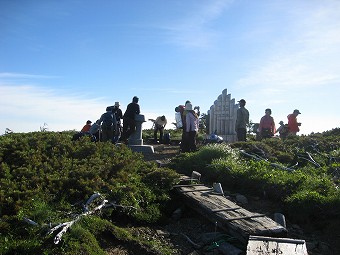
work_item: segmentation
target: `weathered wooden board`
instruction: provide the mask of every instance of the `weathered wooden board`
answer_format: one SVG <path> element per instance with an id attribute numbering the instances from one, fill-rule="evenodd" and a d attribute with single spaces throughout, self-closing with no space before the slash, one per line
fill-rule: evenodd
<path id="1" fill-rule="evenodd" d="M 190 207 L 198 212 L 210 220 L 218 226 L 241 241 L 246 244 L 250 235 L 260 236 L 281 237 L 287 237 L 287 230 L 282 226 L 270 218 L 262 214 L 255 213 L 248 211 L 222 195 L 205 186 L 199 185 L 179 185 L 174 187 L 174 189 L 184 201 L 185 205 Z"/>
<path id="2" fill-rule="evenodd" d="M 257 236 L 250 236 L 247 247 L 247 251 L 246 255 L 308 255 L 305 241 L 303 240 L 283 238 L 276 238 Z"/>

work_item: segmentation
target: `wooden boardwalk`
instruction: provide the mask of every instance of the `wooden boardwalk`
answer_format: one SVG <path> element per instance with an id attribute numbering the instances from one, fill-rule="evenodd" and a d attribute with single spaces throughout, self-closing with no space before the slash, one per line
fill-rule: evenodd
<path id="1" fill-rule="evenodd" d="M 213 188 L 210 188 L 202 184 L 181 184 L 173 187 L 175 191 L 182 199 L 186 206 L 190 207 L 211 221 L 229 234 L 233 236 L 243 243 L 247 243 L 250 236 L 287 237 L 287 229 L 270 218 L 263 214 L 254 213 L 247 210 L 238 205 L 221 194 L 222 193 L 215 192 Z"/>

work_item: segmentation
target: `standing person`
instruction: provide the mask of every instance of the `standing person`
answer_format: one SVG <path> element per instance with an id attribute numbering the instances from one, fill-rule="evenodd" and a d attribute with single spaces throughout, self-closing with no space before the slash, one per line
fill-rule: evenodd
<path id="1" fill-rule="evenodd" d="M 116 132 L 115 133 L 114 140 L 115 142 L 118 141 L 121 136 L 122 132 L 122 127 L 123 115 L 122 110 L 118 107 L 120 107 L 120 103 L 119 102 L 115 102 L 115 105 L 113 107 L 113 112 L 116 118 L 117 124 Z"/>
<path id="2" fill-rule="evenodd" d="M 287 115 L 288 121 L 289 134 L 293 135 L 297 135 L 295 134 L 300 131 L 299 126 L 301 126 L 301 123 L 297 122 L 297 116 L 302 113 L 299 110 L 295 109 L 292 114 Z"/>
<path id="3" fill-rule="evenodd" d="M 175 114 L 176 128 L 179 129 L 183 128 L 182 116 L 181 115 L 181 111 L 180 107 L 182 106 L 178 106 L 176 107 L 175 108 Z"/>
<path id="4" fill-rule="evenodd" d="M 279 124 L 280 125 L 276 131 L 277 134 L 278 132 L 281 139 L 282 137 L 282 139 L 286 138 L 289 132 L 288 126 L 286 123 L 285 125 L 283 121 L 280 121 Z"/>
<path id="5" fill-rule="evenodd" d="M 271 115 L 272 111 L 268 107 L 265 111 L 265 115 L 261 118 L 259 125 L 259 132 L 262 139 L 264 138 L 268 138 L 273 137 L 276 130 L 274 119 Z"/>
<path id="6" fill-rule="evenodd" d="M 187 141 L 186 124 L 186 108 L 187 104 L 191 104 L 191 103 L 188 99 L 185 103 L 185 105 L 179 105 L 177 110 L 179 111 L 181 115 L 182 125 L 182 134 L 180 146 L 180 150 L 181 152 L 185 152 L 188 151 L 188 145 Z M 191 106 L 192 108 L 192 105 Z"/>
<path id="7" fill-rule="evenodd" d="M 279 135 L 281 131 L 282 131 L 284 127 L 284 122 L 282 121 L 280 121 L 279 124 L 280 125 L 277 129 L 275 133 L 279 133 Z"/>
<path id="8" fill-rule="evenodd" d="M 114 133 L 116 128 L 116 117 L 115 119 L 113 112 L 112 114 L 112 109 L 111 107 L 107 107 L 105 113 L 101 115 L 101 117 L 99 120 L 99 124 L 101 124 L 102 134 L 102 141 L 106 142 L 107 141 L 111 141 L 113 142 Z"/>
<path id="9" fill-rule="evenodd" d="M 187 103 L 186 106 L 186 116 L 185 114 L 186 120 L 186 127 L 185 132 L 186 130 L 187 147 L 187 151 L 190 152 L 196 151 L 196 137 L 198 130 L 199 121 L 198 120 L 198 116 L 194 110 L 193 111 L 192 105 L 191 103 Z"/>
<path id="10" fill-rule="evenodd" d="M 246 102 L 243 98 L 239 101 L 239 108 L 237 111 L 237 116 L 235 126 L 235 130 L 237 133 L 237 140 L 240 141 L 246 141 L 246 130 L 247 126 L 249 123 L 249 111 L 245 108 Z"/>
<path id="11" fill-rule="evenodd" d="M 164 115 L 162 116 L 157 117 L 154 123 L 154 142 L 157 143 L 157 136 L 158 130 L 160 133 L 160 137 L 159 142 L 162 143 L 163 143 L 163 141 L 164 129 L 167 123 L 167 120 L 165 116 Z"/>
<path id="12" fill-rule="evenodd" d="M 89 120 L 88 120 L 81 130 L 82 133 L 90 132 L 89 131 L 91 127 L 91 123 L 93 123 Z"/>
<path id="13" fill-rule="evenodd" d="M 122 139 L 123 141 L 124 139 L 125 143 L 132 133 L 136 131 L 136 127 L 135 116 L 140 113 L 140 107 L 138 103 L 139 102 L 139 98 L 136 96 L 134 96 L 131 103 L 129 104 L 128 105 L 126 110 L 123 116 L 123 132 Z"/>

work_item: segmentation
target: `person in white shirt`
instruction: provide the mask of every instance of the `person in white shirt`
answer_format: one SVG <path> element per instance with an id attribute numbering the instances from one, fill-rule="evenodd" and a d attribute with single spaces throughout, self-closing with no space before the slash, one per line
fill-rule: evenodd
<path id="1" fill-rule="evenodd" d="M 160 134 L 159 143 L 163 143 L 164 129 L 167 123 L 167 120 L 165 116 L 164 115 L 162 116 L 157 117 L 154 123 L 154 142 L 157 143 L 157 136 L 159 130 Z"/>
<path id="2" fill-rule="evenodd" d="M 197 113 L 193 110 L 191 102 L 185 105 L 186 117 L 186 127 L 187 146 L 183 152 L 192 152 L 196 151 L 196 138 L 198 131 L 199 119 Z"/>

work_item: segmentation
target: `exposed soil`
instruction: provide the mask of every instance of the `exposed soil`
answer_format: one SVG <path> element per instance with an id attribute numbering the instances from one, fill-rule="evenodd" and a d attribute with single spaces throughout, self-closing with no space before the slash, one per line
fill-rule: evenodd
<path id="1" fill-rule="evenodd" d="M 174 215 L 163 225 L 159 226 L 133 227 L 132 230 L 147 239 L 154 240 L 172 248 L 174 254 L 192 255 L 199 254 L 224 254 L 218 251 L 216 243 L 213 239 L 207 242 L 207 237 L 212 235 L 216 236 L 220 230 L 215 228 L 214 224 L 205 218 L 189 209 L 181 208 L 180 213 Z M 288 234 L 288 238 L 298 239 L 302 239 L 306 241 L 308 253 L 310 255 L 340 255 L 340 219 L 333 219 L 314 222 L 293 223 L 286 219 Z M 156 251 L 152 251 L 134 244 L 126 243 L 122 244 L 115 242 L 105 242 L 106 250 L 108 254 L 115 255 L 142 254 L 151 255 L 162 254 Z M 272 215 L 276 212 L 280 212 L 280 205 L 263 198 L 253 197 L 247 197 L 249 203 L 241 205 L 246 209 L 253 212 L 264 213 L 268 215 Z M 158 163 L 166 164 L 175 156 L 179 153 L 179 145 L 164 145 L 154 144 L 154 154 L 145 155 L 145 160 L 150 161 L 158 161 Z M 239 244 L 235 241 L 234 245 Z"/>

